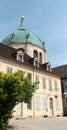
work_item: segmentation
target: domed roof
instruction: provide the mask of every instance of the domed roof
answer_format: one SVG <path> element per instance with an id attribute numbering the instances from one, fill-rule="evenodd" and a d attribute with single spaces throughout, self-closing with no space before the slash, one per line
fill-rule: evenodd
<path id="1" fill-rule="evenodd" d="M 44 48 L 43 42 L 41 41 L 39 37 L 30 32 L 24 25 L 24 18 L 22 15 L 21 20 L 21 21 L 20 25 L 16 31 L 10 34 L 5 38 L 4 39 L 2 42 L 7 45 L 8 45 L 12 42 L 15 42 L 16 44 L 18 43 L 22 43 L 26 44 L 24 43 L 29 42 L 39 47 Z"/>

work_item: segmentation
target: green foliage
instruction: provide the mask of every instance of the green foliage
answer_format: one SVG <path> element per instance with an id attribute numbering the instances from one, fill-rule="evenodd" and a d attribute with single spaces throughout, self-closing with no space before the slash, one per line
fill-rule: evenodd
<path id="1" fill-rule="evenodd" d="M 13 111 L 14 106 L 15 108 L 16 103 L 23 102 L 23 101 L 27 103 L 28 103 L 31 98 L 34 91 L 34 88 L 31 82 L 32 81 L 30 81 L 26 78 L 24 77 L 24 73 L 20 71 L 17 71 L 19 72 L 4 74 L 6 73 L 1 73 L 0 71 L 0 130 L 6 130 L 7 128 L 9 119 L 12 117 Z"/>

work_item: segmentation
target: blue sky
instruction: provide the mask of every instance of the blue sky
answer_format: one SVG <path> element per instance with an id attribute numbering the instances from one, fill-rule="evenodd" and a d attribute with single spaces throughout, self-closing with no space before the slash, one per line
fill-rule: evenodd
<path id="1" fill-rule="evenodd" d="M 46 51 L 47 49 L 46 57 L 46 61 L 50 61 L 52 63 L 52 67 L 59 66 L 65 64 L 67 64 L 67 0 L 0 0 L 0 41 L 2 41 L 4 37 L 10 33 L 15 31 L 18 27 L 20 23 L 20 16 L 24 15 L 25 16 L 25 20 L 24 22 L 26 27 L 31 31 L 37 35 L 44 41 L 46 42 Z"/>

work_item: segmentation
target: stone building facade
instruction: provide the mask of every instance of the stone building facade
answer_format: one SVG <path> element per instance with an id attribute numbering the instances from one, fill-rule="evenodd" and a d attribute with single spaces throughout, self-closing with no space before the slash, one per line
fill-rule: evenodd
<path id="1" fill-rule="evenodd" d="M 46 55 L 45 57 L 46 50 L 44 46 L 44 44 L 39 37 L 30 32 L 24 25 L 24 17 L 21 17 L 21 22 L 19 28 L 14 32 L 8 35 L 0 44 L 0 71 L 4 71 L 5 73 L 14 72 L 18 70 L 25 72 L 25 75 L 28 76 L 29 80 L 30 80 L 34 83 L 37 82 L 36 87 L 37 88 L 29 104 L 24 103 L 20 103 L 13 109 L 15 109 L 15 113 L 14 114 L 16 118 L 23 117 L 23 118 L 32 117 L 43 117 L 48 116 L 46 117 L 58 116 L 62 116 L 63 114 L 62 98 L 61 87 L 61 82 L 60 77 L 53 73 L 51 68 L 51 64 L 50 62 L 46 62 Z"/>

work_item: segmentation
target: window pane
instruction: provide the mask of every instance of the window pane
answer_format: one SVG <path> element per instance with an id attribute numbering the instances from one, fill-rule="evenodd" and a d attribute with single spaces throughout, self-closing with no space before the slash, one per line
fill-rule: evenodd
<path id="1" fill-rule="evenodd" d="M 49 90 L 52 90 L 52 82 L 49 78 Z"/>
<path id="2" fill-rule="evenodd" d="M 28 80 L 31 80 L 32 76 L 30 73 L 27 73 L 27 76 Z"/>
<path id="3" fill-rule="evenodd" d="M 46 89 L 46 79 L 44 78 L 42 79 L 43 89 Z"/>
<path id="4" fill-rule="evenodd" d="M 39 88 L 39 76 L 37 75 L 35 75 L 35 84 L 36 88 Z"/>
<path id="5" fill-rule="evenodd" d="M 42 53 L 39 53 L 40 63 L 42 63 Z"/>
<path id="6" fill-rule="evenodd" d="M 11 73 L 12 72 L 12 68 L 11 67 L 7 67 L 7 73 Z"/>
<path id="7" fill-rule="evenodd" d="M 57 91 L 57 82 L 55 80 L 55 91 Z"/>
<path id="8" fill-rule="evenodd" d="M 36 110 L 40 110 L 40 97 L 38 96 L 35 97 L 35 102 Z"/>
<path id="9" fill-rule="evenodd" d="M 22 56 L 20 55 L 18 55 L 18 60 L 21 61 L 22 61 Z"/>
<path id="10" fill-rule="evenodd" d="M 34 66 L 38 67 L 38 62 L 34 60 Z"/>
<path id="11" fill-rule="evenodd" d="M 47 97 L 43 97 L 43 109 L 47 111 Z"/>
<path id="12" fill-rule="evenodd" d="M 34 49 L 33 56 L 34 58 L 38 58 L 38 52 L 35 50 Z"/>
<path id="13" fill-rule="evenodd" d="M 55 97 L 55 98 L 56 110 L 59 110 L 59 101 L 58 97 Z"/>

